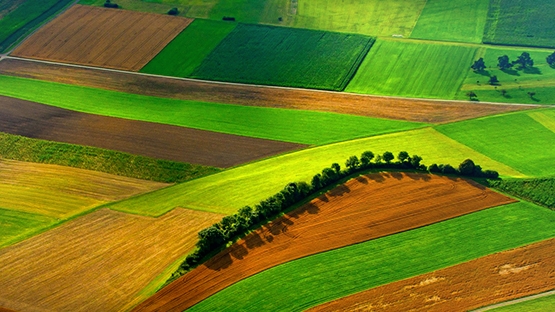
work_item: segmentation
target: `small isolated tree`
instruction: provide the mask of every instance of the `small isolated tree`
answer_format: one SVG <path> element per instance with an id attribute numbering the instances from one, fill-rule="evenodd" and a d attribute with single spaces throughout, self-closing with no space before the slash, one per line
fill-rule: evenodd
<path id="1" fill-rule="evenodd" d="M 507 95 L 507 90 L 503 89 L 502 89 L 499 91 L 503 97 L 506 97 Z"/>
<path id="2" fill-rule="evenodd" d="M 359 167 L 360 163 L 360 162 L 357 156 L 352 156 L 348 158 L 346 162 L 346 166 L 349 172 L 353 172 Z"/>
<path id="3" fill-rule="evenodd" d="M 486 68 L 485 63 L 483 59 L 484 58 L 479 58 L 479 59 L 475 61 L 471 68 L 472 69 L 476 72 L 482 71 Z"/>
<path id="4" fill-rule="evenodd" d="M 394 158 L 394 157 L 393 153 L 392 153 L 388 151 L 387 151 L 383 153 L 382 157 L 385 162 L 389 164 Z"/>
<path id="5" fill-rule="evenodd" d="M 553 52 L 553 53 L 548 56 L 547 56 L 546 60 L 548 64 L 552 67 L 555 67 L 555 52 Z"/>
<path id="6" fill-rule="evenodd" d="M 405 162 L 409 162 L 411 160 L 409 155 L 408 152 L 404 151 L 401 151 L 398 155 L 398 160 L 403 163 Z"/>
<path id="7" fill-rule="evenodd" d="M 179 12 L 178 8 L 173 8 L 169 10 L 167 14 L 170 15 L 174 15 L 174 16 L 179 14 Z"/>
<path id="8" fill-rule="evenodd" d="M 532 100 L 536 94 L 536 92 L 527 92 L 527 93 Z"/>
<path id="9" fill-rule="evenodd" d="M 469 100 L 473 100 L 477 98 L 477 94 L 475 92 L 471 91 L 467 92 L 466 94 L 469 98 Z"/>
<path id="10" fill-rule="evenodd" d="M 468 176 L 473 175 L 475 168 L 475 163 L 470 159 L 465 159 L 459 166 L 459 171 L 462 175 L 466 175 Z"/>
<path id="11" fill-rule="evenodd" d="M 495 85 L 499 84 L 499 81 L 496 75 L 494 75 L 490 77 L 489 81 L 488 81 L 490 85 Z"/>
<path id="12" fill-rule="evenodd" d="M 111 0 L 106 0 L 104 4 L 104 7 L 109 8 L 119 8 L 119 5 L 115 3 L 111 3 Z"/>
<path id="13" fill-rule="evenodd" d="M 513 63 L 518 65 L 520 69 L 524 69 L 526 68 L 533 67 L 534 63 L 530 56 L 531 55 L 527 52 L 523 52 Z"/>
<path id="14" fill-rule="evenodd" d="M 513 65 L 509 60 L 509 57 L 506 55 L 504 55 L 498 58 L 498 67 L 502 70 L 510 69 Z"/>

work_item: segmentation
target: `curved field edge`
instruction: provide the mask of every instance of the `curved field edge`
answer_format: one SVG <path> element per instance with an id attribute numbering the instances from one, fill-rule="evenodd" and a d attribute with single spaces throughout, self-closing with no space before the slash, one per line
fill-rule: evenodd
<path id="1" fill-rule="evenodd" d="M 498 252 L 554 237 L 555 231 L 550 225 L 555 221 L 555 213 L 529 203 L 521 202 L 478 212 L 421 228 L 296 260 L 265 271 L 235 284 L 192 307 L 189 311 L 211 311 L 215 309 L 225 311 L 247 310 L 256 311 L 282 311 L 302 310 L 364 290 L 460 263 Z"/>
<path id="2" fill-rule="evenodd" d="M 551 311 L 555 309 L 555 294 L 554 290 L 544 294 L 539 294 L 510 301 L 497 304 L 492 306 L 479 309 L 475 310 L 475 312 L 491 311 L 494 312 L 519 312 L 523 311 L 532 312 L 540 312 Z"/>
<path id="3" fill-rule="evenodd" d="M 161 98 L 103 90 L 85 87 L 0 75 L 0 83 L 5 87 L 0 90 L 0 94 L 26 100 L 76 111 L 113 117 L 160 123 L 231 134 L 303 144 L 323 144 L 367 136 L 421 127 L 427 124 L 324 112 L 222 104 Z"/>
<path id="4" fill-rule="evenodd" d="M 53 164 L 102 172 L 127 177 L 170 183 L 181 182 L 216 173 L 222 170 L 217 168 L 162 160 L 115 151 L 92 147 L 29 138 L 0 132 L 0 158 L 47 164 Z"/>
<path id="5" fill-rule="evenodd" d="M 121 211 L 156 216 L 178 207 L 228 214 L 232 214 L 245 205 L 253 205 L 280 191 L 287 183 L 299 181 L 309 182 L 314 175 L 335 162 L 344 167 L 344 160 L 353 155 L 359 156 L 363 152 L 369 150 L 377 154 L 389 151 L 396 155 L 401 151 L 406 151 L 411 155 L 417 154 L 423 158 L 422 164 L 440 163 L 457 165 L 469 157 L 484 168 L 496 170 L 502 175 L 521 177 L 522 174 L 503 164 L 495 161 L 443 135 L 431 128 L 419 129 L 316 147 L 275 157 L 227 170 L 218 174 L 173 186 L 111 205 L 110 208 Z"/>

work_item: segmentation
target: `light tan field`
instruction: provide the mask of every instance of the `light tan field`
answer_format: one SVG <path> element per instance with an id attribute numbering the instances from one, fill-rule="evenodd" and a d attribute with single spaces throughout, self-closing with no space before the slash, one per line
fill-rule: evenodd
<path id="1" fill-rule="evenodd" d="M 121 69 L 128 70 L 139 70 L 145 65 L 185 28 L 191 23 L 192 19 L 178 17 L 159 14 L 143 13 L 121 10 L 75 5 L 64 13 L 38 31 L 15 50 L 12 55 L 29 58 Z"/>
<path id="2" fill-rule="evenodd" d="M 197 232 L 221 219 L 221 215 L 178 208 L 157 219 L 115 212 L 107 209 L 102 209 L 69 222 L 59 227 L 15 245 L 0 250 L 0 306 L 18 311 L 118 311 L 127 304 L 144 296 L 139 292 L 169 265 L 191 250 L 196 242 Z"/>

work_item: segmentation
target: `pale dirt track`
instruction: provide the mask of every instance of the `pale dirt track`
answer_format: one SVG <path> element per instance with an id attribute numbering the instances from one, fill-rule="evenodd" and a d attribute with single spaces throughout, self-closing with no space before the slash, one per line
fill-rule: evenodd
<path id="1" fill-rule="evenodd" d="M 431 175 L 391 173 L 392 174 L 373 174 L 356 178 L 316 199 L 253 233 L 216 256 L 205 264 L 197 268 L 174 282 L 137 307 L 134 311 L 181 311 L 197 303 L 236 282 L 279 264 L 306 256 L 434 223 L 490 207 L 513 202 L 513 200 L 469 181 Z"/>
<path id="2" fill-rule="evenodd" d="M 469 103 L 471 102 L 408 99 L 372 96 L 314 90 L 257 86 L 157 77 L 133 73 L 117 72 L 99 69 L 74 67 L 15 59 L 5 59 L 0 62 L 0 74 L 64 83 L 153 96 L 200 101 L 268 107 L 311 110 L 411 121 L 434 123 L 443 123 L 520 110 L 536 108 L 535 106 Z"/>
<path id="3" fill-rule="evenodd" d="M 178 208 L 157 219 L 126 214 L 103 209 L 81 217 L 54 229 L 15 245 L 0 250 L 0 306 L 18 311 L 118 311 L 134 300 L 141 299 L 138 293 L 166 267 L 191 250 L 196 242 L 197 232 L 221 219 L 222 215 L 182 209 Z"/>
<path id="4" fill-rule="evenodd" d="M 504 301 L 531 295 L 555 289 L 555 239 L 549 240 L 504 252 L 491 255 L 458 265 L 416 277 L 382 286 L 331 302 L 312 309 L 310 311 L 435 311 L 441 312 L 458 311 L 466 311 Z"/>
<path id="5" fill-rule="evenodd" d="M 139 70 L 144 66 L 184 29 L 191 23 L 191 19 L 158 14 L 144 13 L 79 5 L 75 5 L 51 22 L 41 28 L 13 51 L 11 55 L 38 59 L 129 70 Z"/>

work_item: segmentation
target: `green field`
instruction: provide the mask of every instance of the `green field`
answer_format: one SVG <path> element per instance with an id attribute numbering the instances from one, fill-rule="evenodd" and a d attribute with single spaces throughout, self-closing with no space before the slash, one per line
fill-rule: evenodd
<path id="1" fill-rule="evenodd" d="M 540 178 L 538 179 L 508 179 L 490 182 L 491 186 L 509 194 L 534 202 L 552 209 L 555 209 L 555 178 Z"/>
<path id="2" fill-rule="evenodd" d="M 540 312 L 555 311 L 555 295 L 549 295 L 549 296 L 537 298 L 531 300 L 518 303 L 511 304 L 507 306 L 496 308 L 488 311 L 495 312 L 524 312 L 522 311 L 531 312 Z"/>
<path id="3" fill-rule="evenodd" d="M 498 116 L 488 117 L 443 125 L 436 127 L 438 131 L 481 153 L 507 165 L 529 176 L 544 176 L 555 175 L 555 167 L 552 162 L 555 157 L 555 133 L 544 126 L 529 116 L 529 112 L 524 112 Z"/>
<path id="4" fill-rule="evenodd" d="M 25 236 L 49 225 L 55 222 L 54 218 L 41 215 L 0 208 L 0 248 L 5 246 Z"/>
<path id="5" fill-rule="evenodd" d="M 216 21 L 196 19 L 154 58 L 146 66 L 141 69 L 141 72 L 170 76 L 189 77 L 192 73 L 218 44 L 236 27 L 236 24 Z"/>
<path id="6" fill-rule="evenodd" d="M 423 157 L 423 164 L 442 163 L 449 163 L 457 165 L 467 158 L 471 158 L 485 169 L 494 169 L 506 176 L 522 176 L 520 173 L 500 163 L 496 162 L 445 136 L 430 128 L 416 130 L 390 134 L 318 147 L 279 156 L 232 169 L 213 175 L 177 185 L 111 205 L 110 209 L 153 216 L 160 215 L 178 206 L 193 209 L 219 213 L 232 214 L 245 205 L 253 205 L 281 190 L 287 183 L 297 181 L 309 181 L 314 175 L 335 162 L 343 167 L 348 156 L 359 155 L 367 149 L 379 154 L 389 150 L 396 155 L 403 150 Z"/>
<path id="7" fill-rule="evenodd" d="M 478 0 L 464 0 L 460 1 L 444 0 L 428 0 L 411 34 L 411 38 L 451 41 L 469 42 L 480 43 L 482 40 L 488 9 L 488 1 Z"/>
<path id="8" fill-rule="evenodd" d="M 351 35 L 310 30 L 256 25 L 239 24 L 210 54 L 194 72 L 192 77 L 201 79 L 258 84 L 334 90 L 339 91 L 343 90 L 352 77 L 373 43 L 373 38 L 360 35 Z"/>
<path id="9" fill-rule="evenodd" d="M 332 113 L 220 104 L 159 98 L 42 81 L 4 76 L 0 76 L 0 83 L 3 87 L 0 94 L 87 113 L 174 125 L 232 134 L 306 144 L 322 144 L 390 132 L 415 128 L 425 125 L 420 123 L 406 122 Z"/>
<path id="10" fill-rule="evenodd" d="M 194 306 L 189 311 L 297 311 L 381 285 L 422 274 L 491 254 L 550 238 L 555 237 L 555 229 L 551 226 L 555 220 L 555 212 L 528 203 L 522 202 L 485 210 L 421 228 L 322 253 L 286 263 L 270 269 L 234 284 Z"/>
<path id="11" fill-rule="evenodd" d="M 474 56 L 475 48 L 454 45 L 421 43 L 390 40 L 378 40 L 365 59 L 354 78 L 347 87 L 346 91 L 355 93 L 435 98 L 453 98 L 461 85 Z"/>
<path id="12" fill-rule="evenodd" d="M 487 43 L 528 46 L 555 47 L 555 25 L 553 21 L 552 13 L 555 9 L 555 2 L 548 0 L 491 0 L 488 15 L 483 41 Z"/>

